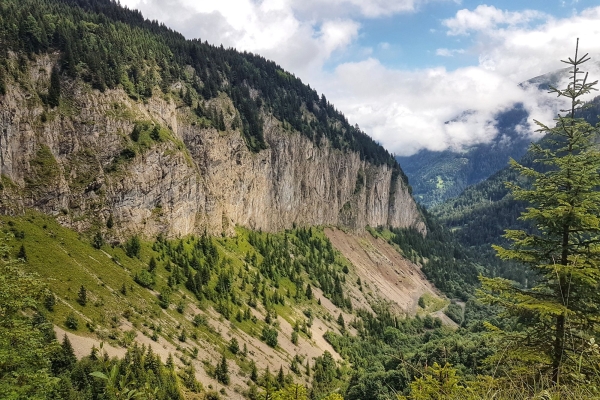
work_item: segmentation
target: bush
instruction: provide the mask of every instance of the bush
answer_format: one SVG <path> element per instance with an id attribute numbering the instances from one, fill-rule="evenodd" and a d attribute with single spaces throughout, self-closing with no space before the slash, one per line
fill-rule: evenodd
<path id="1" fill-rule="evenodd" d="M 155 282 L 154 277 L 151 273 L 144 269 L 134 276 L 134 281 L 140 285 L 141 286 L 147 288 L 151 288 L 154 284 Z"/>
<path id="2" fill-rule="evenodd" d="M 141 246 L 139 238 L 136 236 L 134 236 L 128 240 L 125 244 L 125 251 L 128 257 L 132 258 L 137 257 L 139 259 Z"/>
<path id="3" fill-rule="evenodd" d="M 462 324 L 463 320 L 463 310 L 461 306 L 455 303 L 451 303 L 444 312 L 448 317 L 458 324 Z"/>
<path id="4" fill-rule="evenodd" d="M 70 313 L 66 318 L 65 322 L 65 326 L 69 329 L 73 330 L 77 330 L 79 322 L 76 316 L 72 313 Z"/>
<path id="5" fill-rule="evenodd" d="M 266 344 L 272 347 L 276 347 L 278 343 L 278 331 L 275 329 L 268 326 L 263 327 L 262 336 L 262 340 L 264 340 Z"/>

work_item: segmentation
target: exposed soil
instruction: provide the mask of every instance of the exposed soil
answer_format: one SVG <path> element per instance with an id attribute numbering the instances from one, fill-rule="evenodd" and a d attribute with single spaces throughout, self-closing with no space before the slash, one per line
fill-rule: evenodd
<path id="1" fill-rule="evenodd" d="M 249 358 L 253 359 L 261 372 L 268 367 L 275 374 L 281 366 L 287 374 L 292 358 L 297 354 L 311 361 L 328 350 L 337 361 L 342 359 L 325 340 L 322 335 L 329 330 L 339 333 L 337 316 L 341 313 L 351 334 L 356 331 L 348 326 L 354 317 L 334 305 L 318 288 L 314 288 L 315 303 L 320 299 L 321 307 L 315 307 L 310 339 L 300 334 L 298 346 L 291 342 L 293 327 L 288 320 L 278 316 L 279 332 L 277 348 L 271 348 L 259 339 L 260 333 L 255 331 L 252 336 L 237 328 L 211 309 L 203 312 L 192 303 L 188 319 L 198 313 L 206 314 L 209 325 L 222 336 L 223 342 L 219 345 L 198 337 L 198 344 L 189 339 L 186 343 L 172 343 L 160 336 L 157 343 L 138 331 L 136 341 L 149 347 L 165 361 L 169 354 L 173 354 L 176 362 L 180 364 L 179 357 L 184 349 L 194 346 L 199 350 L 197 359 L 193 360 L 197 373 L 197 378 L 205 386 L 218 390 L 224 387 L 207 375 L 203 363 L 207 362 L 214 365 L 220 360 L 223 348 L 233 337 L 237 338 L 241 349 L 246 344 Z M 371 310 L 371 304 L 382 300 L 387 302 L 399 312 L 413 315 L 416 311 L 419 297 L 425 293 L 442 297 L 426 279 L 419 266 L 405 259 L 394 247 L 383 240 L 374 238 L 368 233 L 361 235 L 350 234 L 338 229 L 329 228 L 324 231 L 335 248 L 343 254 L 354 266 L 346 277 L 346 288 L 355 308 Z M 100 347 L 100 341 L 92 337 L 80 336 L 54 327 L 60 341 L 65 333 L 72 343 L 76 356 L 80 358 L 89 354 L 93 346 Z M 229 365 L 231 383 L 226 389 L 229 395 L 245 388 L 249 377 L 230 360 Z M 123 357 L 127 349 L 103 343 L 102 351 L 106 351 L 109 356 Z M 446 325 L 457 326 L 441 311 L 433 315 L 440 317 Z M 289 319 L 305 320 L 302 310 L 298 309 Z M 264 319 L 265 315 L 260 308 L 250 310 L 259 319 Z M 124 331 L 134 329 L 127 321 L 119 328 Z M 355 283 L 359 277 L 362 283 L 362 291 Z M 306 383 L 306 376 L 295 378 Z"/>
<path id="2" fill-rule="evenodd" d="M 350 234 L 336 228 L 326 228 L 325 233 L 334 247 L 339 251 L 354 265 L 356 277 L 360 278 L 363 288 L 362 292 L 357 289 L 351 291 L 351 296 L 355 307 L 367 308 L 371 302 L 381 299 L 389 301 L 398 311 L 412 315 L 416 313 L 418 300 L 424 293 L 429 293 L 437 298 L 442 296 L 426 278 L 419 266 L 407 260 L 391 245 L 379 238 L 375 238 L 368 233 L 360 235 Z"/>

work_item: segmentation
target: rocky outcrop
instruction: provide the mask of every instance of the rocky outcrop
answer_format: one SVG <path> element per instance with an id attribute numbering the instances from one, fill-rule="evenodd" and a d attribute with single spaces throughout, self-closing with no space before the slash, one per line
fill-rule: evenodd
<path id="1" fill-rule="evenodd" d="M 414 227 L 424 233 L 425 226 L 406 185 L 388 166 L 376 166 L 360 159 L 359 155 L 334 149 L 326 142 L 316 144 L 300 134 L 286 130 L 281 123 L 268 114 L 264 115 L 264 131 L 268 148 L 257 153 L 249 151 L 242 135 L 230 126 L 237 112 L 225 94 L 206 105 L 224 111 L 227 129 L 223 132 L 206 126 L 190 109 L 168 95 L 155 96 L 144 104 L 130 99 L 122 90 L 94 91 L 81 82 L 63 82 L 62 106 L 51 110 L 39 100 L 48 87 L 53 58 L 47 55 L 38 59 L 28 70 L 29 87 L 8 82 L 7 94 L 0 97 L 0 167 L 2 175 L 2 189 L 0 193 L 0 212 L 17 213 L 31 207 L 57 216 L 62 223 L 82 230 L 105 225 L 109 218 L 113 220 L 115 237 L 137 231 L 149 236 L 162 232 L 169 235 L 181 235 L 206 230 L 212 234 L 230 233 L 237 224 L 256 229 L 275 231 L 298 225 L 338 225 L 356 229 L 372 226 Z M 129 137 L 136 123 L 142 121 L 163 127 L 159 141 L 143 137 L 136 142 Z"/>

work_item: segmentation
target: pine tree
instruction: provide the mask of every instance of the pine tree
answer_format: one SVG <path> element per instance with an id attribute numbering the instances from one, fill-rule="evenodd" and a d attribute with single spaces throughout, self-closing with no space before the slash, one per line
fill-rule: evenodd
<path id="1" fill-rule="evenodd" d="M 278 371 L 277 378 L 277 384 L 279 389 L 283 388 L 285 385 L 285 377 L 282 366 L 280 366 L 280 370 Z"/>
<path id="2" fill-rule="evenodd" d="M 532 222 L 535 228 L 531 233 L 521 230 L 507 230 L 504 236 L 512 242 L 510 247 L 493 246 L 502 259 L 520 262 L 535 272 L 539 278 L 536 285 L 530 289 L 524 289 L 505 279 L 482 278 L 483 290 L 478 294 L 485 302 L 502 306 L 506 316 L 512 316 L 516 329 L 503 331 L 493 328 L 501 338 L 506 352 L 499 352 L 496 357 L 506 355 L 517 367 L 534 372 L 550 372 L 552 381 L 557 384 L 575 371 L 580 374 L 588 372 L 586 359 L 580 357 L 596 329 L 600 314 L 600 294 L 598 290 L 600 279 L 600 154 L 593 143 L 598 130 L 576 115 L 584 106 L 581 97 L 591 91 L 597 82 L 588 82 L 588 75 L 580 71 L 580 65 L 589 60 L 588 55 L 578 56 L 578 42 L 574 58 L 564 62 L 572 67 L 571 80 L 566 89 L 551 88 L 551 92 L 570 99 L 570 108 L 564 116 L 559 115 L 553 128 L 536 121 L 542 132 L 546 133 L 546 145 L 536 144 L 530 148 L 541 168 L 530 168 L 511 161 L 512 166 L 524 178 L 520 184 L 507 184 L 516 199 L 527 202 L 529 206 L 520 219 Z"/>
<path id="3" fill-rule="evenodd" d="M 216 380 L 225 385 L 229 385 L 230 379 L 227 362 L 225 355 L 222 355 L 221 361 L 220 362 L 215 371 Z"/>
<path id="4" fill-rule="evenodd" d="M 258 371 L 255 363 L 254 360 L 251 360 L 251 369 L 250 378 L 253 382 L 257 382 L 258 378 Z"/>
<path id="5" fill-rule="evenodd" d="M 97 249 L 100 249 L 104 244 L 104 239 L 101 232 L 97 232 L 94 236 L 92 242 L 92 246 Z"/>
<path id="6" fill-rule="evenodd" d="M 26 250 L 23 244 L 20 247 L 16 258 L 18 259 L 22 259 L 23 261 L 27 261 L 27 257 Z"/>
<path id="7" fill-rule="evenodd" d="M 86 288 L 82 285 L 79 290 L 78 292 L 78 296 L 77 301 L 80 305 L 85 306 L 87 303 L 87 292 Z"/>
<path id="8" fill-rule="evenodd" d="M 148 270 L 151 274 L 152 273 L 156 270 L 157 264 L 157 263 L 154 257 L 151 257 L 151 258 L 148 265 Z"/>
<path id="9" fill-rule="evenodd" d="M 60 84 L 60 77 L 59 72 L 57 67 L 53 67 L 51 74 L 50 85 L 48 95 L 48 105 L 53 108 L 59 106 L 60 102 L 61 89 Z"/>
<path id="10" fill-rule="evenodd" d="M 61 346 L 53 356 L 51 361 L 52 363 L 52 370 L 55 375 L 59 375 L 66 371 L 71 371 L 75 365 L 77 361 L 72 345 L 67 335 L 65 333 Z"/>

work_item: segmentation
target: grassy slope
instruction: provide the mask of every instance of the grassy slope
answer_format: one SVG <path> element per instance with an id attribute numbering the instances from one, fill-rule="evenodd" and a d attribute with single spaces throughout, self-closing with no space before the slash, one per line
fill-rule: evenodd
<path id="1" fill-rule="evenodd" d="M 200 301 L 180 283 L 172 292 L 169 309 L 163 310 L 159 305 L 159 292 L 166 288 L 169 272 L 165 268 L 164 255 L 153 250 L 152 242 L 141 240 L 140 259 L 128 257 L 122 247 L 105 245 L 99 251 L 91 245 L 91 239 L 59 225 L 51 216 L 29 211 L 24 217 L 0 216 L 0 228 L 16 256 L 22 244 L 28 256 L 23 268 L 38 274 L 49 286 L 57 298 L 56 307 L 47 315 L 53 323 L 68 331 L 64 320 L 72 312 L 80 322 L 76 334 L 96 338 L 116 346 L 127 346 L 135 337 L 135 330 L 150 338 L 156 331 L 159 345 L 167 349 L 175 349 L 175 354 L 184 364 L 195 358 L 193 348 L 200 348 L 199 360 L 203 362 L 205 370 L 210 374 L 220 354 L 224 354 L 237 364 L 238 383 L 250 372 L 250 359 L 254 359 L 260 368 L 283 365 L 286 370 L 292 357 L 290 329 L 285 334 L 279 324 L 294 325 L 297 320 L 302 328 L 308 320 L 303 312 L 310 309 L 314 319 L 320 319 L 329 329 L 336 331 L 336 313 L 319 305 L 316 300 L 285 298 L 285 305 L 277 304 L 271 307 L 279 317 L 273 325 L 279 332 L 279 345 L 270 353 L 265 353 L 264 348 L 269 349 L 260 339 L 263 327 L 267 325 L 264 321 L 265 308 L 261 301 L 252 313 L 259 318 L 246 319 L 240 322 L 236 320 L 236 309 L 244 310 L 252 289 L 251 281 L 242 291 L 239 276 L 235 277 L 232 290 L 243 299 L 234 307 L 228 320 L 214 311 L 215 303 L 205 299 Z M 256 272 L 252 266 L 247 268 L 244 259 L 247 253 L 256 252 L 248 241 L 249 231 L 239 228 L 235 238 L 213 238 L 220 256 L 239 274 Z M 151 291 L 134 282 L 134 275 L 147 267 L 151 256 L 157 258 L 156 283 Z M 267 290 L 285 295 L 289 291 L 293 296 L 297 287 L 288 277 L 281 277 L 277 284 L 269 280 L 264 280 Z M 322 353 L 312 338 L 313 332 L 309 327 L 299 333 L 301 349 L 308 356 Z M 228 349 L 230 337 L 237 337 L 241 348 L 246 341 L 252 354 L 247 357 L 232 354 Z M 82 285 L 87 289 L 87 303 L 84 307 L 77 302 L 77 293 Z M 334 267 L 338 269 L 351 264 L 337 253 Z M 197 238 L 187 237 L 182 240 L 185 251 L 191 250 Z M 191 322 L 196 314 L 206 315 L 206 322 L 197 327 Z M 323 232 L 313 228 L 313 236 L 325 240 Z M 184 313 L 177 312 L 176 305 L 184 303 Z M 182 330 L 186 333 L 185 343 L 180 340 Z M 257 264 L 262 261 L 261 255 L 257 253 Z M 215 276 L 212 276 L 210 285 L 214 284 Z M 284 234 L 270 235 L 281 238 Z M 250 335 L 255 341 L 248 341 Z M 126 294 L 121 293 L 124 286 Z"/>

